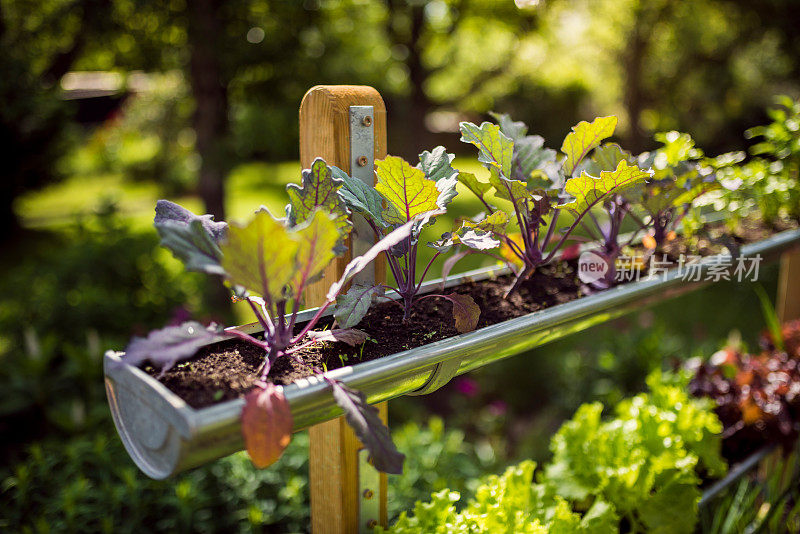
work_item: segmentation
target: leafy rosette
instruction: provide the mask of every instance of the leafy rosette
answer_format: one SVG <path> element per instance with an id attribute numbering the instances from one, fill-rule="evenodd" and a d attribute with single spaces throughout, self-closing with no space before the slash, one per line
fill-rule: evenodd
<path id="1" fill-rule="evenodd" d="M 582 121 L 566 136 L 561 147 L 562 156 L 558 160 L 555 151 L 544 147 L 544 141 L 538 136 L 528 136 L 525 125 L 498 114 L 499 125 L 485 122 L 479 126 L 466 122 L 460 124 L 462 140 L 478 148 L 478 159 L 489 171 L 488 183 L 481 181 L 471 174 L 462 173 L 458 178 L 486 207 L 485 219 L 463 225 L 446 236 L 436 245 L 442 247 L 463 244 L 477 251 L 484 251 L 492 245 L 501 247 L 525 267 L 519 272 L 513 291 L 539 266 L 552 260 L 581 221 L 591 210 L 613 196 L 645 181 L 651 174 L 626 160 L 615 161 L 616 165 L 609 169 L 593 167 L 587 162 L 582 165 L 588 154 L 599 147 L 602 141 L 613 134 L 617 121 L 616 117 L 600 117 L 591 122 Z M 573 223 L 556 234 L 559 212 L 568 209 L 573 215 Z M 491 192 L 496 200 L 504 201 L 494 206 L 487 195 Z M 597 157 L 612 159 L 614 154 L 601 152 Z M 504 212 L 506 217 L 497 217 L 497 212 Z M 592 169 L 598 174 L 589 174 Z"/>

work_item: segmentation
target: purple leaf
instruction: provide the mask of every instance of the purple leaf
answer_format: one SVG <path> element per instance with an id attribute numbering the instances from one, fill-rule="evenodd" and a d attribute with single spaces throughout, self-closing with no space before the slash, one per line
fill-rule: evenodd
<path id="1" fill-rule="evenodd" d="M 404 239 L 408 238 L 411 232 L 412 228 L 417 222 L 416 218 L 400 226 L 391 232 L 372 247 L 363 255 L 355 258 L 347 265 L 340 279 L 331 285 L 327 294 L 327 300 L 332 303 L 339 293 L 351 278 L 361 271 L 368 265 L 382 252 L 387 250 Z M 443 214 L 440 210 L 426 213 L 419 217 L 427 216 Z"/>
<path id="2" fill-rule="evenodd" d="M 188 358 L 194 355 L 200 347 L 213 341 L 217 334 L 217 326 L 212 324 L 208 328 L 195 321 L 190 321 L 177 326 L 168 327 L 150 332 L 146 338 L 134 337 L 127 346 L 123 360 L 127 364 L 137 366 L 148 360 L 155 366 L 160 368 L 163 373 L 170 369 L 177 361 Z"/>
<path id="3" fill-rule="evenodd" d="M 453 293 L 448 295 L 442 295 L 453 303 L 453 314 L 455 322 L 455 327 L 458 332 L 465 333 L 474 330 L 477 326 L 480 315 L 480 308 L 470 296 L 462 294 Z"/>
<path id="4" fill-rule="evenodd" d="M 225 271 L 220 264 L 222 253 L 219 247 L 219 243 L 225 236 L 227 232 L 227 224 L 223 222 L 214 222 L 211 215 L 198 216 L 176 204 L 165 200 L 158 200 L 156 207 L 156 216 L 154 220 L 154 224 L 161 238 L 161 245 L 171 250 L 176 257 L 184 262 L 187 269 L 212 274 L 224 275 Z"/>
<path id="5" fill-rule="evenodd" d="M 372 302 L 372 295 L 382 295 L 384 291 L 382 286 L 370 286 L 354 284 L 347 293 L 336 297 L 336 307 L 334 312 L 334 316 L 341 327 L 346 328 L 350 328 L 357 325 L 367 313 Z"/>
<path id="6" fill-rule="evenodd" d="M 306 334 L 311 340 L 318 341 L 342 342 L 352 346 L 356 346 L 364 343 L 369 337 L 367 333 L 361 330 L 353 328 L 345 328 L 343 329 L 336 329 L 320 331 L 310 331 Z"/>
<path id="7" fill-rule="evenodd" d="M 405 456 L 397 450 L 392 440 L 388 429 L 380 419 L 377 408 L 368 404 L 366 398 L 362 392 L 356 391 L 335 380 L 326 377 L 327 382 L 331 385 L 335 401 L 344 412 L 347 422 L 353 429 L 358 438 L 368 450 L 373 466 L 380 471 L 391 474 L 402 474 L 402 468 Z"/>

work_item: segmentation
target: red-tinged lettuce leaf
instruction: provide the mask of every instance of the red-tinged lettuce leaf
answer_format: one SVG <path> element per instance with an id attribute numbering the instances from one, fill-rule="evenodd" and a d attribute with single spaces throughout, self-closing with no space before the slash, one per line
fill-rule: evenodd
<path id="1" fill-rule="evenodd" d="M 349 220 L 349 211 L 343 199 L 338 193 L 345 183 L 338 175 L 334 175 L 332 167 L 328 166 L 322 158 L 316 158 L 309 169 L 302 170 L 302 186 L 290 183 L 287 187 L 287 191 L 290 201 L 286 208 L 287 219 L 290 226 L 294 226 L 308 220 L 318 208 L 324 208 L 333 215 L 341 238 L 338 245 L 344 248 L 344 240 L 353 227 Z"/>
<path id="2" fill-rule="evenodd" d="M 478 148 L 479 154 L 478 160 L 486 165 L 500 172 L 506 177 L 512 177 L 512 162 L 514 147 L 514 142 L 500 131 L 500 126 L 485 121 L 479 126 L 469 122 L 461 122 L 459 125 L 462 136 L 461 141 L 472 144 Z"/>
<path id="3" fill-rule="evenodd" d="M 198 216 L 175 203 L 165 200 L 159 200 L 156 205 L 156 213 L 154 224 L 161 238 L 161 245 L 171 250 L 175 257 L 184 262 L 187 270 L 203 272 L 210 274 L 224 275 L 225 271 L 220 264 L 222 256 L 219 243 L 225 236 L 227 232 L 227 224 L 223 222 L 215 222 L 212 215 Z"/>
<path id="4" fill-rule="evenodd" d="M 609 137 L 613 134 L 617 124 L 617 117 L 613 116 L 607 117 L 599 117 L 590 123 L 583 121 L 572 127 L 572 131 L 565 138 L 562 145 L 561 150 L 566 156 L 563 166 L 566 176 L 571 176 L 573 172 L 584 157 L 593 149 L 600 145 L 602 140 Z"/>
<path id="5" fill-rule="evenodd" d="M 327 296 L 328 302 L 334 302 L 339 293 L 344 287 L 356 274 L 360 272 L 376 258 L 379 254 L 388 250 L 401 241 L 409 237 L 413 227 L 416 223 L 416 219 L 401 225 L 391 232 L 372 247 L 363 255 L 355 258 L 348 263 L 340 279 L 330 286 Z M 440 211 L 423 214 L 423 218 L 443 213 Z"/>
<path id="6" fill-rule="evenodd" d="M 371 305 L 373 295 L 382 295 L 384 291 L 382 286 L 371 286 L 355 284 L 344 294 L 336 297 L 336 304 L 334 315 L 339 325 L 343 328 L 351 328 L 357 325 L 361 321 L 368 311 Z"/>
<path id="7" fill-rule="evenodd" d="M 341 329 L 335 329 L 320 331 L 309 331 L 307 335 L 309 339 L 317 341 L 342 342 L 354 347 L 363 344 L 369 337 L 367 333 L 361 330 L 353 328 L 345 328 Z"/>
<path id="8" fill-rule="evenodd" d="M 258 468 L 262 469 L 274 463 L 281 455 L 290 442 L 293 424 L 293 420 L 289 405 L 282 392 L 282 387 L 269 383 L 265 383 L 252 389 L 245 397 L 245 403 L 242 413 L 242 432 L 246 448 L 253 464 Z"/>
<path id="9" fill-rule="evenodd" d="M 358 438 L 368 451 L 373 466 L 380 471 L 391 474 L 402 474 L 402 468 L 405 456 L 397 450 L 391 439 L 389 430 L 380 419 L 378 410 L 373 406 L 369 405 L 363 393 L 352 389 L 340 382 L 332 379 L 327 379 L 328 383 L 332 386 L 334 399 L 344 412 L 347 422 L 353 429 Z"/>
<path id="10" fill-rule="evenodd" d="M 453 303 L 453 314 L 455 322 L 455 327 L 458 332 L 465 333 L 474 330 L 477 326 L 480 316 L 480 308 L 470 296 L 456 293 L 446 295 L 442 295 Z"/>
<path id="11" fill-rule="evenodd" d="M 172 326 L 150 332 L 146 338 L 136 337 L 132 338 L 125 351 L 123 362 L 130 365 L 137 366 L 145 361 L 149 361 L 164 372 L 170 369 L 176 362 L 193 356 L 198 349 L 214 340 L 218 332 L 216 325 L 205 326 L 195 321 L 190 321 L 177 326 Z"/>

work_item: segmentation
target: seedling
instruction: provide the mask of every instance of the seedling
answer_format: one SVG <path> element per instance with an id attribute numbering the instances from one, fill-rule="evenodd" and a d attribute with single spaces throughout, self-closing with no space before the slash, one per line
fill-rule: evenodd
<path id="1" fill-rule="evenodd" d="M 443 298 L 452 302 L 456 329 L 460 332 L 475 330 L 481 311 L 470 296 L 455 294 L 426 294 L 418 297 L 420 288 L 433 263 L 444 251 L 438 251 L 426 265 L 417 282 L 417 252 L 422 230 L 434 222 L 434 217 L 445 213 L 446 207 L 455 196 L 458 173 L 451 165 L 454 155 L 448 154 L 442 146 L 422 153 L 416 168 L 401 158 L 392 156 L 376 161 L 377 184 L 373 187 L 349 176 L 341 170 L 334 168 L 335 175 L 343 181 L 342 195 L 348 208 L 364 217 L 377 237 L 383 237 L 399 225 L 413 223 L 410 235 L 396 245 L 383 251 L 397 287 L 382 285 L 371 286 L 355 285 L 337 301 L 336 319 L 343 328 L 355 327 L 367 312 L 373 295 L 382 295 L 385 289 L 392 289 L 399 295 L 402 302 L 404 324 L 409 321 L 413 306 L 417 301 L 427 298 Z"/>
<path id="2" fill-rule="evenodd" d="M 188 269 L 223 276 L 238 297 L 247 302 L 264 331 L 263 341 L 233 328 L 222 330 L 215 326 L 205 327 L 194 321 L 152 332 L 146 339 L 134 338 L 127 348 L 125 361 L 133 365 L 148 360 L 166 370 L 179 360 L 193 356 L 198 348 L 214 340 L 221 333 L 236 337 L 265 351 L 257 386 L 246 398 L 243 429 L 248 450 L 256 465 L 267 465 L 286 446 L 291 430 L 291 414 L 279 387 L 267 383 L 267 375 L 276 360 L 283 357 L 296 358 L 297 351 L 320 341 L 341 341 L 356 347 L 367 339 L 366 333 L 352 328 L 318 331 L 312 330 L 352 277 L 364 269 L 382 252 L 407 240 L 418 220 L 413 217 L 388 233 L 364 255 L 354 258 L 346 267 L 340 279 L 331 285 L 324 302 L 312 319 L 295 334 L 295 326 L 305 291 L 335 257 L 344 251 L 344 241 L 350 231 L 348 212 L 338 193 L 342 185 L 323 160 L 318 159 L 302 174 L 302 187 L 290 185 L 286 219 L 278 220 L 262 207 L 247 225 L 230 225 L 213 221 L 210 215 L 197 216 L 174 203 L 162 200 L 157 203 L 155 224 L 162 238 L 162 244 L 184 261 Z M 375 467 L 387 472 L 401 473 L 404 456 L 396 450 L 375 408 L 368 404 L 364 395 L 322 374 L 359 438 L 369 450 Z"/>
<path id="3" fill-rule="evenodd" d="M 652 174 L 622 160 L 612 171 L 601 171 L 597 177 L 578 167 L 586 155 L 614 133 L 617 117 L 599 117 L 590 123 L 582 121 L 565 138 L 561 148 L 563 157 L 558 158 L 555 150 L 544 148 L 541 136 L 527 136 L 527 126 L 504 115 L 498 117 L 500 125 L 484 122 L 480 126 L 467 122 L 461 122 L 462 141 L 472 144 L 479 150 L 478 160 L 490 171 L 489 183 L 480 182 L 474 175 L 462 172 L 458 179 L 479 198 L 488 212 L 477 222 L 465 221 L 459 229 L 445 236 L 439 245 L 443 248 L 460 243 L 481 252 L 502 245 L 523 265 L 508 293 L 514 292 L 540 266 L 551 262 L 590 211 L 614 195 L 646 180 Z M 562 211 L 572 215 L 572 221 L 557 234 Z M 487 197 L 491 189 L 496 198 L 505 201 L 503 209 L 492 205 Z"/>

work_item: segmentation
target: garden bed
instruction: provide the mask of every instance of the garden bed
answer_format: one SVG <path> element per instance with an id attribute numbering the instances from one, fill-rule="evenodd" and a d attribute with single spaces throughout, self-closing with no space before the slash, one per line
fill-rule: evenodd
<path id="1" fill-rule="evenodd" d="M 705 280 L 685 281 L 674 268 L 663 277 L 640 280 L 486 327 L 374 360 L 338 368 L 329 372 L 329 376 L 363 392 L 370 403 L 381 402 L 405 394 L 431 391 L 447 382 L 453 376 L 517 354 L 617 317 L 633 310 L 701 287 L 711 282 Z M 106 356 L 106 384 L 116 424 L 130 454 L 147 474 L 155 478 L 164 478 L 173 473 L 243 449 L 240 416 L 244 401 L 238 398 L 196 410 L 153 377 L 138 368 L 119 365 L 121 353 L 111 353 Z M 341 410 L 331 397 L 329 385 L 315 375 L 298 379 L 283 390 L 291 408 L 295 431 L 341 415 Z M 782 252 L 800 243 L 800 229 L 782 232 L 741 248 L 743 257 L 761 256 L 765 261 L 774 259 Z M 496 269 L 481 269 L 450 279 L 448 285 L 470 284 L 503 274 Z M 704 268 L 723 257 L 711 256 L 701 262 Z M 441 282 L 433 281 L 425 285 L 429 289 L 439 286 Z M 254 334 L 259 329 L 252 325 L 243 329 Z M 311 316 L 312 310 L 304 314 L 305 320 Z"/>

